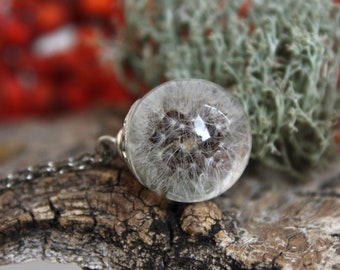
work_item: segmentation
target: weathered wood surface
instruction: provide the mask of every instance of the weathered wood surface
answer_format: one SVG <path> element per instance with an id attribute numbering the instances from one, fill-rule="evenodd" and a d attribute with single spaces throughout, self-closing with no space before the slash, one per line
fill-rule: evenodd
<path id="1" fill-rule="evenodd" d="M 118 157 L 109 169 L 99 169 L 47 178 L 22 184 L 10 190 L 0 191 L 0 265 L 23 262 L 36 258 L 62 263 L 75 262 L 85 269 L 288 269 L 340 269 L 340 188 L 339 177 L 333 177 L 340 169 L 336 163 L 326 172 L 309 176 L 305 183 L 299 183 L 279 174 L 262 169 L 248 173 L 233 187 L 222 196 L 212 201 L 195 204 L 183 204 L 170 202 L 145 189 L 136 181 L 122 161 Z M 45 163 L 50 160 L 61 160 L 93 149 L 97 136 L 107 133 L 115 134 L 122 122 L 122 116 L 115 113 L 93 113 L 46 122 L 30 122 L 0 126 L 0 175 L 29 165 Z"/>

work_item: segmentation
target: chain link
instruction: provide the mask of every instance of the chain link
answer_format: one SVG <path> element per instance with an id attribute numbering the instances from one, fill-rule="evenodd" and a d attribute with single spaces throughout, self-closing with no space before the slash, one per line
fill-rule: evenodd
<path id="1" fill-rule="evenodd" d="M 7 175 L 8 176 L 0 180 L 0 191 L 3 190 L 12 188 L 22 182 L 26 182 L 36 180 L 42 178 L 60 175 L 71 172 L 77 172 L 91 169 L 95 167 L 103 167 L 108 165 L 116 154 L 114 150 L 116 146 L 103 140 L 98 142 L 97 146 L 93 154 L 85 153 L 75 158 L 71 157 L 66 160 L 57 162 L 48 162 L 47 164 L 43 165 L 30 166 L 25 169 L 14 172 Z"/>

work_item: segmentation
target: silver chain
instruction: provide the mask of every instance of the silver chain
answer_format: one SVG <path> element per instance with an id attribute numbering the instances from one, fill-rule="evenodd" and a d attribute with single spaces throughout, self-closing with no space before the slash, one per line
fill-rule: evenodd
<path id="1" fill-rule="evenodd" d="M 0 180 L 0 191 L 12 188 L 19 184 L 23 182 L 27 182 L 35 180 L 42 178 L 60 175 L 71 172 L 77 172 L 92 169 L 96 167 L 104 167 L 111 163 L 113 157 L 117 154 L 116 151 L 115 138 L 107 136 L 102 136 L 98 141 L 98 143 L 94 153 L 85 153 L 75 158 L 70 157 L 66 160 L 57 162 L 49 162 L 44 165 L 40 165 L 30 166 L 25 169 L 14 172 L 7 175 L 8 176 Z"/>

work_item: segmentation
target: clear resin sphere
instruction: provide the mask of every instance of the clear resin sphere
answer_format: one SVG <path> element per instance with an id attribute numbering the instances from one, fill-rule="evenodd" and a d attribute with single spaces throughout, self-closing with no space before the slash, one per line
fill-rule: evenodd
<path id="1" fill-rule="evenodd" d="M 194 202 L 207 200 L 217 196 L 232 186 L 238 179 L 244 170 L 248 162 L 251 148 L 251 135 L 249 122 L 240 104 L 234 97 L 221 87 L 211 82 L 199 79 L 184 79 L 167 82 L 157 87 L 135 103 L 126 117 L 123 135 L 124 146 L 123 155 L 127 160 L 134 174 L 143 185 L 171 200 L 182 202 Z"/>

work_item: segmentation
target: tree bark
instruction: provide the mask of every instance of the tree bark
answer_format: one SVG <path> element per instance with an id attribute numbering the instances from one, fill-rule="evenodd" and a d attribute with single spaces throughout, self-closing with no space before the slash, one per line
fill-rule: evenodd
<path id="1" fill-rule="evenodd" d="M 305 182 L 298 182 L 284 175 L 263 168 L 247 172 L 231 189 L 215 200 L 196 204 L 184 204 L 171 202 L 151 192 L 140 185 L 120 158 L 115 158 L 110 168 L 100 168 L 24 182 L 10 189 L 0 191 L 0 265 L 24 262 L 36 258 L 62 263 L 75 262 L 84 269 L 273 269 L 340 269 L 339 257 L 340 213 L 339 161 L 335 162 L 326 172 L 309 174 Z M 105 133 L 115 135 L 122 123 L 122 114 L 106 112 L 74 116 L 47 122 L 30 122 L 0 126 L 0 176 L 26 166 L 45 163 L 50 160 L 61 160 L 93 149 L 97 138 Z"/>

